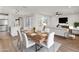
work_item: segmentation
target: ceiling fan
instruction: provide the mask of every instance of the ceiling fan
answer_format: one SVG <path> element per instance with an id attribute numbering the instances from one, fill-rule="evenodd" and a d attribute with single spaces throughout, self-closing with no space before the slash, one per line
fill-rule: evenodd
<path id="1" fill-rule="evenodd" d="M 56 15 L 62 15 L 62 13 L 58 12 L 56 12 Z"/>

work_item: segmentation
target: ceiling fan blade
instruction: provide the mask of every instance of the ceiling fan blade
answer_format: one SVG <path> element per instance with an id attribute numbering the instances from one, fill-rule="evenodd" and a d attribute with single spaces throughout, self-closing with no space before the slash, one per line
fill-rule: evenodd
<path id="1" fill-rule="evenodd" d="M 56 12 L 56 15 L 62 15 L 62 13 Z"/>

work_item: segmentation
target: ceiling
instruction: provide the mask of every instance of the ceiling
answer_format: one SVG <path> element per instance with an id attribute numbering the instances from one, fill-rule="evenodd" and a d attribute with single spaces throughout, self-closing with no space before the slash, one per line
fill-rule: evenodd
<path id="1" fill-rule="evenodd" d="M 50 15 L 56 15 L 56 12 L 62 13 L 63 15 L 68 14 L 74 14 L 79 13 L 79 6 L 0 6 L 0 12 L 9 13 L 13 13 L 13 14 L 17 13 L 23 15 L 34 14 L 38 13 Z"/>

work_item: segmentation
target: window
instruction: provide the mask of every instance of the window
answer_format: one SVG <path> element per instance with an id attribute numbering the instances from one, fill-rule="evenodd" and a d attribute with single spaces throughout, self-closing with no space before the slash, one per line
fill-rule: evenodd
<path id="1" fill-rule="evenodd" d="M 40 20 L 40 25 L 43 25 L 43 23 L 48 24 L 48 18 L 50 17 L 46 16 L 42 16 Z"/>
<path id="2" fill-rule="evenodd" d="M 0 13 L 0 32 L 8 31 L 8 14 L 6 14 Z"/>
<path id="3" fill-rule="evenodd" d="M 25 27 L 27 27 L 31 28 L 32 26 L 32 18 L 33 17 L 29 16 L 27 17 L 26 18 L 25 23 Z"/>

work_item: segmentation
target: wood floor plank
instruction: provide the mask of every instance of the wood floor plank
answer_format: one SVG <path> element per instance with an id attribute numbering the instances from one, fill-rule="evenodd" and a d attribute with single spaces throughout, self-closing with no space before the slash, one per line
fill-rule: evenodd
<path id="1" fill-rule="evenodd" d="M 79 52 L 79 36 L 76 36 L 76 39 L 73 40 L 71 37 L 71 39 L 69 38 L 65 38 L 57 36 L 55 36 L 55 41 L 56 41 L 62 44 L 58 51 L 59 52 Z"/>
<path id="2" fill-rule="evenodd" d="M 16 51 L 16 50 L 13 45 L 12 43 L 12 39 L 10 35 L 8 34 L 10 33 L 5 32 L 4 33 L 0 33 L 0 52 L 7 52 L 12 51 L 10 52 Z"/>

